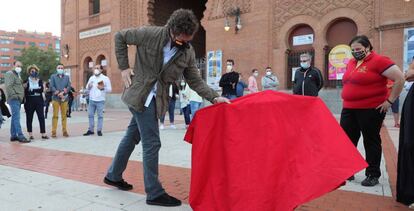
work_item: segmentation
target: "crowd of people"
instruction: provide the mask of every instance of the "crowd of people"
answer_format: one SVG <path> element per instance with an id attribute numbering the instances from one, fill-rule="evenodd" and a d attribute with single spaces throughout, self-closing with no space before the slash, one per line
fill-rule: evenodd
<path id="1" fill-rule="evenodd" d="M 115 52 L 125 89 L 122 100 L 128 107 L 132 117 L 104 179 L 105 183 L 127 191 L 133 188 L 122 176 L 132 152 L 138 143 L 142 141 L 143 155 L 144 184 L 147 195 L 146 203 L 150 205 L 169 206 L 180 206 L 181 201 L 167 194 L 158 179 L 158 155 L 161 145 L 159 129 L 164 129 L 165 115 L 169 113 L 170 128 L 176 128 L 174 120 L 177 100 L 187 128 L 198 109 L 202 108 L 203 98 L 212 103 L 231 103 L 230 100 L 243 96 L 245 92 L 254 93 L 264 90 L 278 90 L 279 81 L 271 67 L 264 68 L 264 76 L 259 80 L 260 69 L 252 69 L 246 83 L 243 76 L 235 70 L 235 61 L 231 59 L 226 60 L 226 73 L 222 75 L 219 85 L 222 89 L 221 96 L 203 81 L 199 69 L 194 65 L 195 57 L 194 51 L 189 43 L 197 31 L 199 23 L 192 11 L 181 9 L 173 13 L 165 26 L 147 26 L 136 29 L 123 30 L 115 34 Z M 392 60 L 375 52 L 371 43 L 365 35 L 353 37 L 349 44 L 354 58 L 350 60 L 343 78 L 343 87 L 342 94 L 343 106 L 339 123 L 356 148 L 362 133 L 368 166 L 365 171 L 365 178 L 360 185 L 370 187 L 378 184 L 381 174 L 380 167 L 382 150 L 380 130 L 387 112 L 391 107 L 394 113 L 398 113 L 398 100 L 405 81 L 414 81 L 414 65 L 410 64 L 410 69 L 405 76 L 399 68 Z M 42 139 L 47 139 L 45 124 L 50 101 L 53 108 L 51 137 L 56 137 L 59 109 L 61 114 L 63 136 L 68 137 L 67 119 L 71 114 L 70 105 L 74 104 L 77 95 L 71 84 L 69 77 L 64 74 L 64 66 L 60 64 L 48 82 L 44 83 L 39 77 L 39 68 L 35 65 L 28 66 L 27 71 L 29 76 L 25 81 L 21 80 L 22 63 L 16 60 L 13 70 L 6 73 L 6 95 L 1 90 L 0 107 L 2 115 L 11 116 L 10 141 L 29 142 L 34 139 L 32 125 L 34 113 L 37 114 Z M 398 169 L 397 200 L 407 205 L 414 204 L 414 181 L 412 124 L 413 126 L 412 103 L 413 88 L 411 87 L 404 105 L 401 122 Z M 105 94 L 112 90 L 109 78 L 102 74 L 103 68 L 97 64 L 94 68 L 94 75 L 89 78 L 85 88 L 80 90 L 79 95 L 80 110 L 88 111 L 89 127 L 84 136 L 95 135 L 95 112 L 99 118 L 96 130 L 98 136 L 102 136 L 103 118 L 103 111 L 105 104 Z M 300 66 L 293 78 L 293 94 L 317 97 L 323 85 L 323 78 L 320 70 L 312 65 L 312 55 L 304 52 L 300 57 Z M 137 46 L 136 56 L 137 60 L 134 68 L 129 67 L 128 48 L 131 44 Z M 22 103 L 26 112 L 26 124 L 29 140 L 24 136 L 20 124 L 20 111 Z M 147 45 L 156 46 L 158 54 L 149 53 Z M 395 117 L 395 126 L 400 127 L 398 116 Z M 5 105 L 6 97 L 11 113 Z M 353 175 L 347 180 L 355 180 Z M 3 121 L 0 114 L 0 126 Z"/>
<path id="2" fill-rule="evenodd" d="M 102 66 L 97 65 L 94 70 L 94 74 L 90 78 L 85 89 L 82 89 L 78 94 L 71 85 L 69 76 L 65 72 L 64 67 L 61 63 L 56 67 L 56 71 L 45 83 L 40 77 L 40 69 L 34 64 L 28 65 L 26 70 L 28 77 L 22 80 L 21 75 L 23 64 L 19 61 L 15 61 L 12 69 L 5 74 L 5 93 L 1 88 L 0 105 L 0 128 L 4 121 L 4 116 L 11 117 L 10 136 L 10 141 L 17 141 L 23 143 L 28 143 L 35 139 L 33 132 L 33 119 L 35 112 L 39 123 L 41 136 L 41 140 L 47 140 L 49 137 L 46 132 L 46 126 L 45 122 L 47 118 L 50 105 L 51 104 L 53 109 L 51 137 L 56 139 L 57 135 L 58 120 L 60 111 L 62 134 L 65 137 L 69 137 L 67 126 L 67 118 L 70 118 L 73 110 L 78 110 L 79 101 L 81 106 L 81 110 L 89 110 L 89 116 L 90 126 L 88 130 L 89 135 L 93 134 L 94 116 L 95 109 L 98 111 L 98 135 L 102 136 L 103 108 L 106 92 L 111 92 L 111 84 L 108 78 L 102 74 Z M 26 126 L 28 138 L 24 135 L 20 121 L 20 113 L 22 104 L 26 115 Z M 9 106 L 6 106 L 6 101 Z"/>

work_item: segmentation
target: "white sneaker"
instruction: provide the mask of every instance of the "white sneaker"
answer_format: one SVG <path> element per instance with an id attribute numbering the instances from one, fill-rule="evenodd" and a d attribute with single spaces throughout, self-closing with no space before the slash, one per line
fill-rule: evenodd
<path id="1" fill-rule="evenodd" d="M 172 129 L 176 129 L 176 126 L 173 124 L 171 124 L 170 127 Z"/>
<path id="2" fill-rule="evenodd" d="M 164 130 L 165 129 L 164 124 L 161 124 L 159 128 L 161 129 L 159 130 Z"/>

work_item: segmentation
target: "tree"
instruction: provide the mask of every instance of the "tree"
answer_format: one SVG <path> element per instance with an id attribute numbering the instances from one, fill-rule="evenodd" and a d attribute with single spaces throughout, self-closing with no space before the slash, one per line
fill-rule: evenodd
<path id="1" fill-rule="evenodd" d="M 24 81 L 28 77 L 27 70 L 27 66 L 34 64 L 40 69 L 39 74 L 39 78 L 44 81 L 48 81 L 51 75 L 54 73 L 57 66 L 60 63 L 59 56 L 52 48 L 48 48 L 47 50 L 43 50 L 33 46 L 23 49 L 21 56 L 18 57 L 17 60 L 21 61 L 23 65 L 22 70 L 21 76 Z"/>

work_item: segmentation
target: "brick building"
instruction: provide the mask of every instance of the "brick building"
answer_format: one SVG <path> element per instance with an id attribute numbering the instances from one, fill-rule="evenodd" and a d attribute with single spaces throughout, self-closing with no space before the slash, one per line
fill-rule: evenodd
<path id="1" fill-rule="evenodd" d="M 192 9 L 201 21 L 202 26 L 193 43 L 198 58 L 205 58 L 208 51 L 221 50 L 223 63 L 228 57 L 234 59 L 236 63 L 236 70 L 246 75 L 250 74 L 251 69 L 258 68 L 263 76 L 265 66 L 272 66 L 280 81 L 282 88 L 290 88 L 291 82 L 292 68 L 298 66 L 298 54 L 305 51 L 311 52 L 314 56 L 314 64 L 323 72 L 326 82 L 326 87 L 336 87 L 340 84 L 340 80 L 329 80 L 328 65 L 329 51 L 339 44 L 347 44 L 355 34 L 365 34 L 372 40 L 376 52 L 389 56 L 401 67 L 403 63 L 404 30 L 414 27 L 414 2 L 407 0 L 317 0 L 313 1 L 297 0 L 171 0 L 121 0 L 117 1 L 103 0 L 62 0 L 62 53 L 69 56 L 61 60 L 71 71 L 72 81 L 76 89 L 84 86 L 93 64 L 100 63 L 104 65 L 108 75 L 112 80 L 115 93 L 122 93 L 122 85 L 114 51 L 114 34 L 121 29 L 146 25 L 164 25 L 169 16 L 175 9 L 183 7 Z M 130 65 L 133 66 L 134 49 L 130 48 Z M 240 29 L 235 31 L 237 23 Z M 225 30 L 226 24 L 230 30 Z"/>
<path id="2" fill-rule="evenodd" d="M 16 32 L 9 32 L 0 30 L 0 84 L 3 83 L 4 79 L 3 75 L 13 67 L 13 63 L 20 54 L 22 49 L 32 46 L 35 46 L 41 49 L 46 50 L 50 47 L 60 54 L 60 38 L 52 35 L 53 34 L 48 32 L 44 33 L 34 32 L 30 32 L 23 30 L 19 30 Z"/>

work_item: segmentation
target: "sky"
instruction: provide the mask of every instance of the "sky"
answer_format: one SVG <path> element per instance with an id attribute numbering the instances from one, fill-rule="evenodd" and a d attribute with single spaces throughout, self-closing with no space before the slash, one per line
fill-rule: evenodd
<path id="1" fill-rule="evenodd" d="M 57 36 L 61 36 L 61 15 L 60 0 L 0 0 L 0 30 L 11 31 L 17 31 L 18 29 L 22 29 L 27 31 L 48 32 L 52 32 L 52 34 Z"/>

